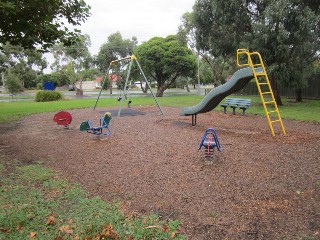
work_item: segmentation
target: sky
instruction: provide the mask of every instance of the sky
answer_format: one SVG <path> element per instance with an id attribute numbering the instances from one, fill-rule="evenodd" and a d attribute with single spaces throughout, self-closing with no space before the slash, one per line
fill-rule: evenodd
<path id="1" fill-rule="evenodd" d="M 136 36 L 139 42 L 146 41 L 156 36 L 165 37 L 171 34 L 176 34 L 179 26 L 181 23 L 181 18 L 184 13 L 192 11 L 195 0 L 120 0 L 86 0 L 86 3 L 91 6 L 91 15 L 89 19 L 78 28 L 82 31 L 82 33 L 90 35 L 91 45 L 90 51 L 93 55 L 97 54 L 101 45 L 106 42 L 108 36 L 118 31 L 120 32 L 123 38 L 131 38 L 132 36 Z"/>

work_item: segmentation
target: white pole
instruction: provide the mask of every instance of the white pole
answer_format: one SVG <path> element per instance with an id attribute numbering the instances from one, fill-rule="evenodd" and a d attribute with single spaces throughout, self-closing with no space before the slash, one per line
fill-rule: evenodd
<path id="1" fill-rule="evenodd" d="M 199 68 L 200 64 L 199 51 L 198 52 L 198 72 L 197 76 L 198 80 L 198 93 L 200 96 L 201 91 L 200 93 L 200 69 Z"/>

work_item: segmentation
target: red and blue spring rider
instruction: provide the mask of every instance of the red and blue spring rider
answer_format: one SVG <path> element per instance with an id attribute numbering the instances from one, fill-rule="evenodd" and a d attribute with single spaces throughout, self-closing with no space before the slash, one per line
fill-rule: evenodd
<path id="1" fill-rule="evenodd" d="M 213 158 L 214 156 L 214 150 L 215 146 L 221 153 L 222 149 L 218 137 L 214 128 L 207 128 L 206 132 L 204 134 L 200 143 L 198 147 L 198 151 L 199 150 L 202 148 L 206 149 L 205 150 L 205 158 Z"/>

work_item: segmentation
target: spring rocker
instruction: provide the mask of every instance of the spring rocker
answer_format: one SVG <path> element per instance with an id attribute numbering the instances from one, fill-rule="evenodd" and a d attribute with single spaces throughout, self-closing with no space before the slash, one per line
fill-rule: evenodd
<path id="1" fill-rule="evenodd" d="M 66 128 L 68 128 L 72 120 L 72 117 L 70 113 L 65 111 L 61 111 L 57 113 L 56 113 L 53 119 L 58 125 L 63 126 Z"/>
<path id="2" fill-rule="evenodd" d="M 106 112 L 104 115 L 104 117 L 100 118 L 100 126 L 94 127 L 92 121 L 90 120 L 85 121 L 80 124 L 80 131 L 86 131 L 86 132 L 100 136 L 101 135 L 109 136 L 111 135 L 111 131 L 109 128 L 110 121 L 112 120 L 111 114 L 110 112 Z"/>
<path id="3" fill-rule="evenodd" d="M 221 153 L 222 149 L 222 148 L 218 139 L 218 137 L 214 128 L 207 128 L 207 129 L 204 134 L 198 147 L 198 151 L 199 150 L 202 148 L 204 148 L 205 152 L 205 158 L 213 158 L 214 156 L 214 150 L 215 146 Z"/>

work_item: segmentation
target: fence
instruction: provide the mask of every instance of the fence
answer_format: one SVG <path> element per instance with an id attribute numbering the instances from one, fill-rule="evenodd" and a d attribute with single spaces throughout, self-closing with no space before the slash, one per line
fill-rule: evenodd
<path id="1" fill-rule="evenodd" d="M 320 99 L 320 75 L 319 75 L 308 81 L 308 85 L 306 88 L 302 89 L 302 98 L 305 99 Z M 245 88 L 240 92 L 244 94 L 245 95 L 259 95 L 258 90 L 256 84 L 254 80 L 253 80 L 247 84 Z M 278 86 L 278 88 L 280 95 L 286 97 L 291 98 L 295 98 L 295 91 L 294 89 L 283 86 Z"/>

